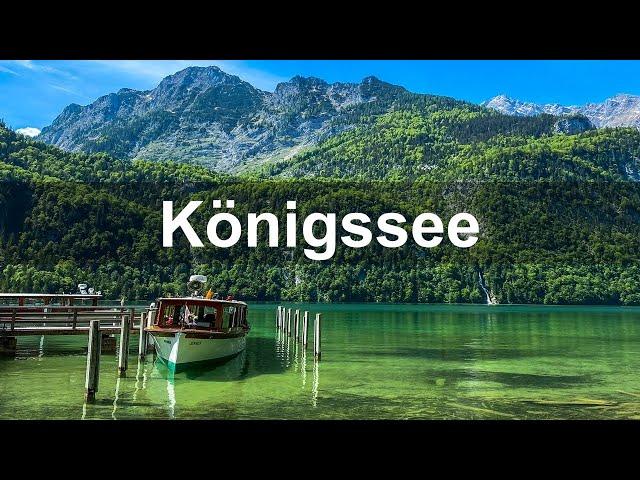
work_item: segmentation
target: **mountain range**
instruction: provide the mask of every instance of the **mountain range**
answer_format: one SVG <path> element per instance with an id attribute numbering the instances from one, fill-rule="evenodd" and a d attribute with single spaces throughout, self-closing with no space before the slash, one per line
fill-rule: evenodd
<path id="1" fill-rule="evenodd" d="M 585 168 L 584 149 L 569 159 L 566 152 L 558 150 L 556 164 L 548 164 L 550 157 L 544 153 L 556 134 L 579 135 L 599 127 L 640 126 L 640 97 L 618 95 L 602 103 L 575 107 L 526 103 L 501 95 L 479 105 L 447 97 L 415 93 L 370 76 L 357 83 L 329 83 L 318 78 L 297 76 L 276 86 L 273 92 L 263 91 L 237 77 L 212 66 L 187 68 L 163 79 L 156 88 L 146 91 L 124 89 L 101 97 L 89 105 L 70 104 L 37 139 L 71 152 L 107 153 L 116 158 L 191 163 L 224 173 L 290 177 L 313 176 L 352 178 L 405 178 L 426 177 L 438 179 L 487 174 L 520 177 L 594 175 L 594 168 Z M 640 179 L 640 162 L 633 151 L 635 147 L 613 157 L 597 159 L 598 168 L 605 164 L 609 175 Z M 538 157 L 523 153 L 531 165 L 503 168 L 507 152 L 501 139 L 507 137 L 516 148 L 539 150 Z M 496 150 L 502 153 L 500 170 L 485 165 Z M 582 144 L 611 142 L 611 135 L 596 137 L 577 139 Z"/>
<path id="2" fill-rule="evenodd" d="M 600 103 L 589 103 L 582 106 L 565 106 L 553 103 L 547 104 L 539 104 L 517 100 L 504 95 L 499 95 L 481 104 L 482 105 L 508 115 L 528 116 L 538 115 L 544 113 L 558 116 L 580 114 L 588 118 L 597 128 L 614 127 L 633 127 L 640 128 L 640 96 L 627 94 L 619 94 Z"/>
<path id="3" fill-rule="evenodd" d="M 351 127 L 354 121 L 334 121 L 353 106 L 369 102 L 384 103 L 397 96 L 407 93 L 404 88 L 388 84 L 373 77 L 365 78 L 360 84 L 342 83 L 329 84 L 321 79 L 296 76 L 287 82 L 278 84 L 274 92 L 263 91 L 213 66 L 187 68 L 163 79 L 157 87 L 148 91 L 125 89 L 101 97 L 87 106 L 70 105 L 47 127 L 43 129 L 38 139 L 70 151 L 107 152 L 117 157 L 128 158 L 137 157 L 154 160 L 187 160 L 206 165 L 218 171 L 236 171 L 250 159 L 254 165 L 262 160 L 288 158 L 304 147 Z"/>

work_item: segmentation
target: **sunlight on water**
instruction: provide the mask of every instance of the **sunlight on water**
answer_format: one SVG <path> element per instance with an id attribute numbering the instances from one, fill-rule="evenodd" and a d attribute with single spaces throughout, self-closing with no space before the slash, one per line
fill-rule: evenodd
<path id="1" fill-rule="evenodd" d="M 640 308 L 576 307 L 364 305 L 302 305 L 295 307 L 323 313 L 323 361 L 314 362 L 312 338 L 306 351 L 294 339 L 275 329 L 275 305 L 251 305 L 249 319 L 253 328 L 247 340 L 247 350 L 222 366 L 186 370 L 174 375 L 150 354 L 144 363 L 136 360 L 137 337 L 132 335 L 128 376 L 118 379 L 116 354 L 103 354 L 96 404 L 87 405 L 83 403 L 86 339 L 72 336 L 20 337 L 15 358 L 0 358 L 0 418 L 125 419 L 143 418 L 284 419 L 575 418 L 640 418 Z"/>

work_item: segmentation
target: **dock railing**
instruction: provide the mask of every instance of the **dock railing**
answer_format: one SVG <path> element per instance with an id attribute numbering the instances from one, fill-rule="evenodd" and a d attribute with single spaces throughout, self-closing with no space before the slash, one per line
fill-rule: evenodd
<path id="1" fill-rule="evenodd" d="M 126 316 L 129 320 L 130 330 L 139 330 L 139 325 L 135 323 L 135 319 L 140 317 L 140 313 L 145 313 L 148 309 L 136 309 L 131 307 L 97 306 L 93 307 L 83 306 L 12 306 L 0 305 L 0 336 L 47 335 L 88 334 L 91 321 L 98 320 L 101 332 L 105 334 L 116 334 L 120 332 L 122 323 Z"/>

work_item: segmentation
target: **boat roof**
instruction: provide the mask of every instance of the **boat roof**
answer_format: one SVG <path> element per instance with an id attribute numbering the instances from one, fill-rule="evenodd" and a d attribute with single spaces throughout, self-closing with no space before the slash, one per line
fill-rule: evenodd
<path id="1" fill-rule="evenodd" d="M 201 297 L 164 297 L 156 299 L 159 302 L 171 302 L 180 303 L 184 302 L 199 303 L 221 304 L 230 305 L 237 305 L 244 306 L 248 305 L 244 302 L 235 300 L 213 299 L 209 299 Z"/>
<path id="2" fill-rule="evenodd" d="M 99 299 L 103 297 L 101 294 L 53 294 L 31 293 L 0 293 L 0 298 L 62 298 L 85 299 Z"/>

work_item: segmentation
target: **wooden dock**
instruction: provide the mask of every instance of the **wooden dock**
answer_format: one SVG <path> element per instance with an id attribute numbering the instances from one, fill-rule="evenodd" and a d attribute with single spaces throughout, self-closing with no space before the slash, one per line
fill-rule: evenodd
<path id="1" fill-rule="evenodd" d="M 138 356 L 143 361 L 149 347 L 147 334 L 145 328 L 152 319 L 152 310 L 131 308 L 122 306 L 72 305 L 40 305 L 36 306 L 18 305 L 0 305 L 0 354 L 15 354 L 17 337 L 39 335 L 84 335 L 88 342 L 87 361 L 85 388 L 85 401 L 90 402 L 95 401 L 99 380 L 100 354 L 115 351 L 115 335 L 119 335 L 121 340 L 118 358 L 118 376 L 125 376 L 128 367 L 129 345 L 129 337 L 132 332 L 140 334 Z"/>

